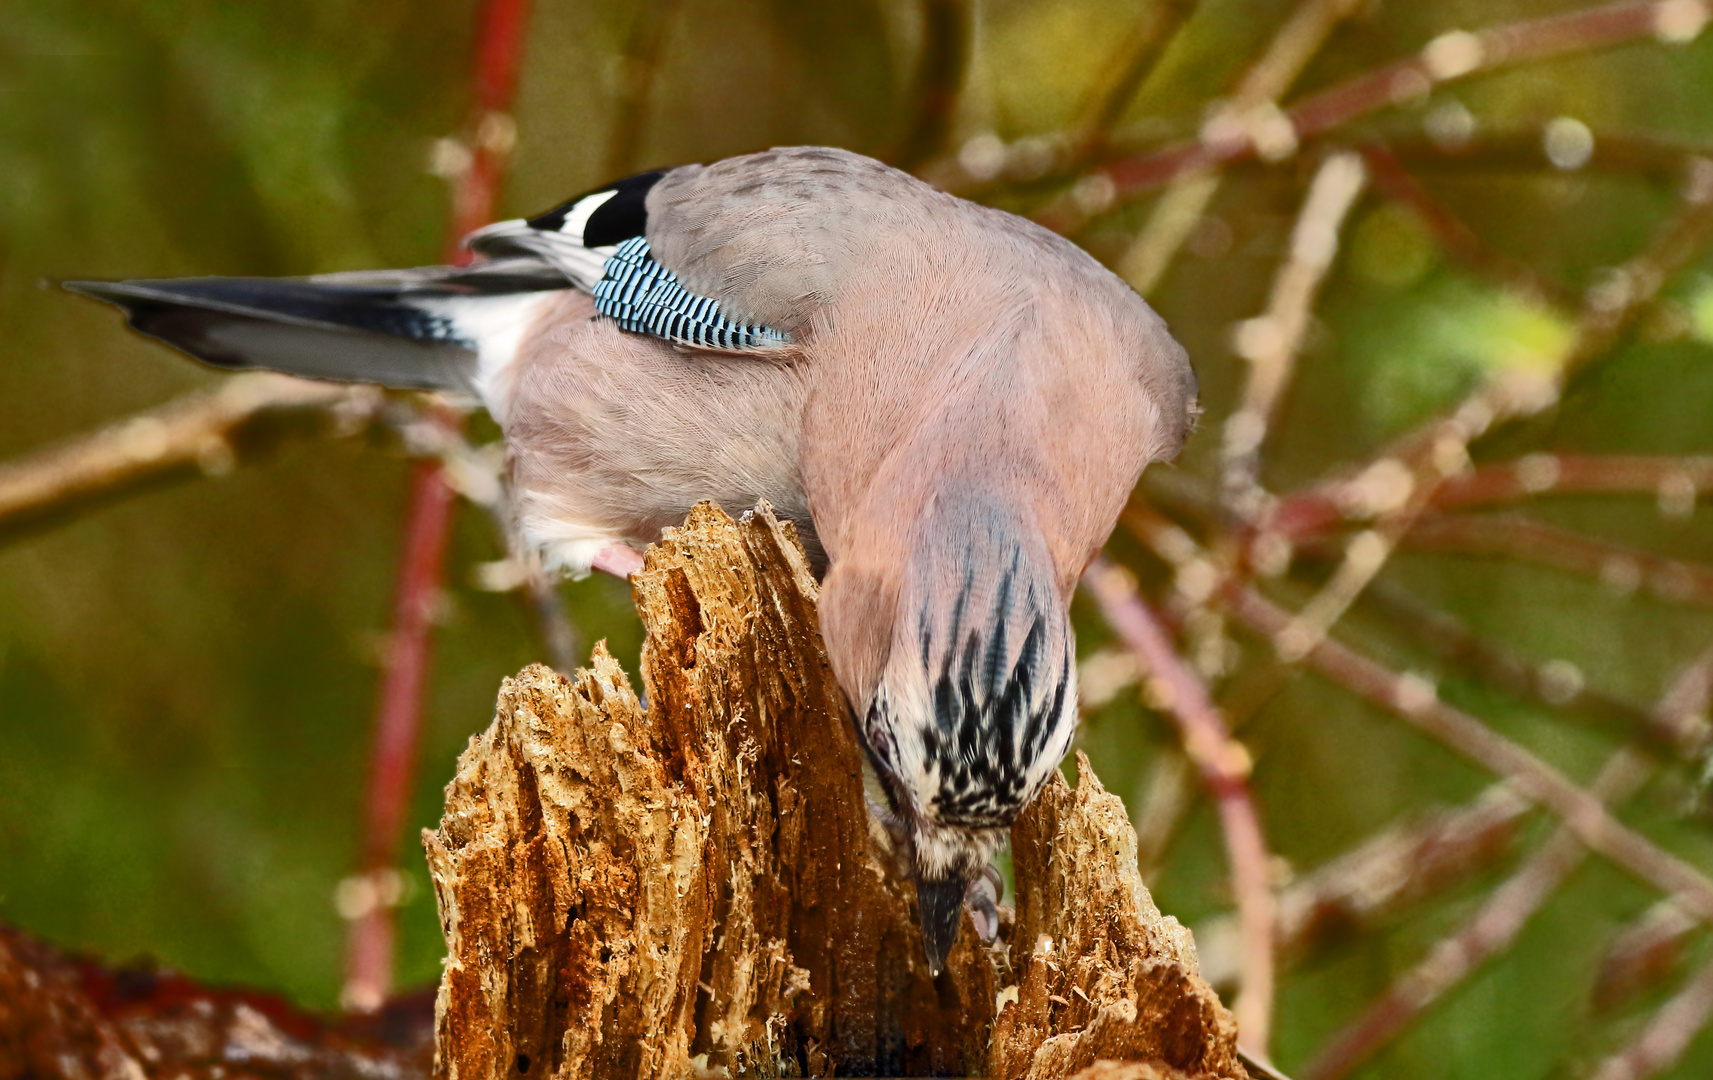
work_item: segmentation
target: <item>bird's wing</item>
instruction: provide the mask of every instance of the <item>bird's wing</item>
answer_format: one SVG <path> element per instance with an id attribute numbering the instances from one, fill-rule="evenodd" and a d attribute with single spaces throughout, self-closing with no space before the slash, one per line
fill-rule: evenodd
<path id="1" fill-rule="evenodd" d="M 672 170 L 648 194 L 649 236 L 657 258 L 674 270 L 689 289 L 719 298 L 735 315 L 796 332 L 804 329 L 817 311 L 836 301 L 842 284 L 853 269 L 887 262 L 890 247 L 899 240 L 900 222 L 920 219 L 923 201 L 951 200 L 911 177 L 867 157 L 831 148 L 796 146 Z"/>
<path id="2" fill-rule="evenodd" d="M 501 256 L 524 254 L 545 259 L 593 297 L 597 311 L 614 319 L 625 330 L 692 347 L 727 352 L 773 352 L 790 345 L 789 334 L 771 327 L 733 317 L 717 296 L 699 294 L 685 287 L 670 267 L 657 260 L 650 246 L 648 196 L 666 174 L 650 171 L 569 200 L 537 217 L 499 222 L 474 232 L 465 242 L 480 255 Z"/>
<path id="3" fill-rule="evenodd" d="M 871 159 L 836 149 L 798 146 L 636 176 L 579 197 L 537 217 L 499 223 L 474 233 L 468 242 L 476 252 L 494 255 L 525 252 L 547 259 L 594 296 L 597 308 L 625 328 L 691 346 L 738 352 L 766 352 L 789 346 L 806 332 L 816 312 L 831 303 L 848 268 L 883 252 L 889 219 L 920 215 L 923 200 L 951 200 L 912 178 Z"/>

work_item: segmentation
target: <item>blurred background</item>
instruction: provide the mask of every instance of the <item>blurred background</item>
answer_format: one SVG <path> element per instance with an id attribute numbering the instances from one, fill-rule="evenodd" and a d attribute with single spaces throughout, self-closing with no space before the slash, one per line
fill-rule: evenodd
<path id="1" fill-rule="evenodd" d="M 482 7 L 473 0 L 10 0 L 0 7 L 0 463 L 220 384 L 224 377 L 123 330 L 115 312 L 57 289 L 62 279 L 307 273 L 440 262 L 454 192 L 480 153 L 503 179 L 496 215 L 532 213 L 621 174 L 787 143 L 843 145 L 1066 231 L 1147 295 L 1191 352 L 1206 415 L 1180 463 L 1151 471 L 1110 548 L 1169 626 L 1245 747 L 1280 913 L 1273 1055 L 1301 1075 L 1394 1077 L 1705 1076 L 1713 1066 L 1713 975 L 1695 904 L 1564 839 L 1498 775 L 1406 722 L 1443 703 L 1610 801 L 1630 832 L 1695 875 L 1713 873 L 1703 760 L 1713 620 L 1713 300 L 1713 41 L 1700 0 L 1592 6 L 1557 0 L 645 0 L 535 0 L 523 26 L 515 97 L 500 111 L 471 88 Z M 272 451 L 20 525 L 0 517 L 0 921 L 112 960 L 148 957 L 212 982 L 252 984 L 320 1009 L 339 1004 L 347 931 L 335 894 L 359 866 L 371 733 L 410 493 L 411 439 L 380 423 L 281 437 Z M 1166 705 L 1086 597 L 1077 602 L 1087 715 L 1080 743 L 1139 824 L 1145 874 L 1162 908 L 1197 929 L 1209 971 L 1230 986 L 1242 966 L 1222 830 Z M 436 979 L 442 942 L 414 830 L 435 824 L 457 752 L 489 720 L 499 678 L 549 654 L 525 599 L 484 588 L 506 548 L 489 515 L 456 506 L 400 867 L 398 986 Z M 603 637 L 633 671 L 641 634 L 623 584 L 599 576 L 558 590 L 581 649 Z M 1233 598 L 1231 582 L 1298 618 L 1282 628 Z M 1326 636 L 1377 669 L 1327 659 Z M 498 437 L 473 417 L 473 443 Z"/>

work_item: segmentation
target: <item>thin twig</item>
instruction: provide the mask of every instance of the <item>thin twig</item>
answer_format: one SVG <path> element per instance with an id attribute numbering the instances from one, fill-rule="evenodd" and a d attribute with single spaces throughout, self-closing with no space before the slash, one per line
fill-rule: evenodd
<path id="1" fill-rule="evenodd" d="M 1689 160 L 1683 180 L 1681 203 L 1676 213 L 1656 232 L 1647 247 L 1590 290 L 1568 355 L 1564 358 L 1557 379 L 1561 387 L 1595 361 L 1606 355 L 1676 275 L 1691 265 L 1713 239 L 1713 159 L 1697 157 Z"/>
<path id="2" fill-rule="evenodd" d="M 1546 154 L 1544 128 L 1529 127 L 1480 131 L 1450 139 L 1427 136 L 1393 138 L 1385 145 L 1406 168 L 1426 172 L 1516 172 L 1538 177 L 1549 168 L 1558 171 Z M 1632 133 L 1602 132 L 1595 138 L 1587 161 L 1580 166 L 1581 173 L 1630 175 L 1652 183 L 1674 187 L 1682 182 L 1687 162 L 1695 158 L 1713 156 L 1713 145 L 1674 141 Z"/>
<path id="3" fill-rule="evenodd" d="M 1508 949 L 1533 916 L 1585 860 L 1587 851 L 1571 828 L 1561 828 L 1483 903 L 1475 915 L 1454 933 L 1440 940 L 1423 960 L 1402 975 L 1360 1017 L 1333 1036 L 1300 1073 L 1308 1080 L 1339 1080 L 1364 1063 L 1471 973 Z M 1655 771 L 1646 759 L 1630 750 L 1619 750 L 1602 769 L 1586 798 L 1598 804 L 1623 801 L 1639 789 Z"/>
<path id="4" fill-rule="evenodd" d="M 1590 293 L 1564 356 L 1552 373 L 1517 370 L 1490 380 L 1448 415 L 1431 420 L 1394 443 L 1394 447 L 1345 483 L 1350 516 L 1374 516 L 1375 524 L 1349 540 L 1344 559 L 1324 588 L 1302 608 L 1278 642 L 1282 659 L 1298 660 L 1321 641 L 1380 571 L 1400 542 L 1411 533 L 1443 482 L 1467 468 L 1470 445 L 1502 424 L 1543 413 L 1557 403 L 1566 382 L 1608 353 L 1639 312 L 1713 235 L 1713 162 L 1698 160 L 1686 185 L 1682 208 L 1643 251 Z M 1259 552 L 1278 546 L 1279 532 L 1268 520 L 1259 531 L 1252 549 Z"/>
<path id="5" fill-rule="evenodd" d="M 1352 152 L 1332 154 L 1322 163 L 1311 182 L 1291 238 L 1288 255 L 1275 278 L 1266 312 L 1238 325 L 1234 341 L 1235 349 L 1249 364 L 1241 402 L 1224 423 L 1224 492 L 1226 503 L 1244 518 L 1259 515 L 1265 496 L 1259 482 L 1259 457 L 1310 323 L 1314 302 L 1338 252 L 1339 234 L 1365 183 L 1365 172 L 1361 158 Z"/>
<path id="6" fill-rule="evenodd" d="M 1382 144 L 1373 143 L 1363 146 L 1361 151 L 1378 192 L 1412 210 L 1445 252 L 1460 264 L 1494 281 L 1525 299 L 1574 309 L 1579 298 L 1568 288 L 1550 279 L 1527 263 L 1492 248 L 1471 228 L 1425 188 L 1391 149 Z"/>
<path id="7" fill-rule="evenodd" d="M 1713 457 L 1694 457 L 1533 453 L 1512 461 L 1485 465 L 1448 477 L 1435 491 L 1428 504 L 1438 511 L 1508 504 L 1543 496 L 1620 495 L 1652 495 L 1662 515 L 1685 520 L 1694 513 L 1698 500 L 1713 495 Z M 1282 498 L 1268 524 L 1285 538 L 1296 542 L 1332 531 L 1353 520 L 1350 512 L 1360 509 L 1359 502 L 1337 483 L 1314 488 Z"/>
<path id="8" fill-rule="evenodd" d="M 1135 828 L 1138 839 L 1138 869 L 1144 881 L 1152 881 L 1165 862 L 1179 836 L 1192 807 L 1196 805 L 1199 776 L 1194 763 L 1178 748 L 1152 756 L 1145 783 L 1138 792 Z M 1238 982 L 1242 979 L 1241 945 L 1232 962 L 1227 982 Z"/>
<path id="9" fill-rule="evenodd" d="M 1330 639 L 1309 650 L 1307 662 L 1337 683 L 1406 718 L 1452 748 L 1508 780 L 1499 788 L 1551 808 L 1562 819 L 1577 848 L 1587 846 L 1665 891 L 1704 923 L 1713 917 L 1713 884 L 1695 869 L 1614 820 L 1598 801 L 1524 750 L 1488 730 L 1476 719 L 1440 702 L 1431 684 L 1417 676 L 1397 675 Z M 1656 711 L 1655 724 L 1675 742 L 1680 734 L 1706 725 L 1703 701 L 1688 696 L 1688 689 L 1713 687 L 1713 675 L 1702 674 L 1702 663 L 1713 667 L 1713 655 L 1678 677 Z M 1275 643 L 1292 622 L 1291 616 L 1248 589 L 1215 581 L 1202 587 L 1214 590 L 1238 617 Z M 1162 536 L 1163 524 L 1132 513 L 1125 518 L 1167 561 L 1180 568 L 1208 561 L 1194 552 L 1194 542 L 1180 533 L 1174 537 Z M 1483 941 L 1505 925 L 1498 913 L 1482 924 Z M 1279 940 L 1296 942 L 1289 928 L 1281 923 Z M 1528 880 L 1544 885 L 1545 865 Z M 1401 993 L 1409 1000 L 1419 987 L 1406 987 Z M 1521 908 L 1501 908 L 1513 916 Z M 1517 896 L 1523 895 L 1525 883 L 1517 885 Z"/>
<path id="10" fill-rule="evenodd" d="M 1603 957 L 1590 995 L 1594 1009 L 1602 1013 L 1611 1013 L 1626 1006 L 1645 993 L 1663 983 L 1674 974 L 1692 935 L 1702 929 L 1701 924 L 1687 915 L 1669 898 L 1655 903 L 1640 917 L 1615 934 Z"/>
<path id="11" fill-rule="evenodd" d="M 1601 1062 L 1592 1075 L 1592 1080 L 1642 1080 L 1671 1068 L 1679 1061 L 1691 1042 L 1713 1018 L 1713 963 L 1703 967 L 1686 985 L 1657 1012 L 1638 1036 L 1622 1050 Z"/>
<path id="12" fill-rule="evenodd" d="M 1507 24 L 1475 32 L 1455 30 L 1440 34 L 1416 55 L 1385 64 L 1316 93 L 1277 115 L 1274 145 L 1294 145 L 1314 139 L 1363 116 L 1430 93 L 1435 86 L 1521 64 L 1597 50 L 1653 38 L 1679 45 L 1695 39 L 1708 22 L 1709 6 L 1700 0 L 1628 0 L 1620 3 Z M 1205 135 L 1199 140 L 1109 163 L 1096 171 L 1110 183 L 1115 205 L 1179 178 L 1254 156 L 1266 157 L 1267 142 L 1248 138 L 1211 139 Z M 1067 216 L 1068 206 L 1054 206 L 1053 226 L 1063 229 L 1075 228 L 1080 220 Z"/>
<path id="13" fill-rule="evenodd" d="M 636 169 L 662 52 L 679 7 L 679 0 L 646 0 L 636 6 L 630 32 L 622 52 L 613 59 L 615 92 L 612 118 L 608 126 L 609 137 L 604 180 L 626 176 Z"/>
<path id="14" fill-rule="evenodd" d="M 247 373 L 226 378 L 214 389 L 190 394 L 99 430 L 0 465 L 0 538 L 10 538 L 74 515 L 94 505 L 151 485 L 199 475 L 222 475 L 294 432 L 354 434 L 373 423 L 380 413 L 384 396 L 375 388 L 338 385 L 270 373 Z"/>
<path id="15" fill-rule="evenodd" d="M 1317 1080 L 1336 1080 L 1360 1066 L 1471 973 L 1510 947 L 1526 924 L 1585 859 L 1587 851 L 1575 829 L 1568 824 L 1562 827 L 1506 881 L 1458 931 L 1438 943 L 1425 959 L 1394 981 L 1385 994 L 1329 1041 L 1303 1073 Z M 1676 676 L 1654 709 L 1661 726 L 1680 726 L 1704 713 L 1713 679 L 1713 650 L 1708 651 Z M 1591 797 L 1610 806 L 1621 803 L 1637 792 L 1658 769 L 1633 749 L 1622 749 L 1612 756 L 1592 786 Z M 1660 1046 L 1663 1038 L 1644 1038 L 1635 1045 Z M 1688 1018 L 1674 1015 L 1673 1022 L 1681 1025 Z"/>
<path id="16" fill-rule="evenodd" d="M 394 909 L 398 894 L 396 866 L 413 788 L 434 616 L 439 604 L 455 500 L 440 463 L 430 460 L 413 465 L 406 533 L 396 586 L 393 622 L 379 689 L 366 807 L 361 871 L 351 882 L 366 902 L 350 905 L 345 980 L 340 999 L 346 1008 L 365 1012 L 380 1007 L 392 985 L 395 944 Z M 461 238 L 492 219 L 499 189 L 515 140 L 515 125 L 509 114 L 521 64 L 530 0 L 483 0 L 473 68 L 472 150 L 466 168 L 456 177 L 445 249 L 449 263 L 469 260 Z M 448 409 L 438 420 L 455 429 L 457 419 Z"/>
<path id="17" fill-rule="evenodd" d="M 1200 0 L 1155 0 L 1147 5 L 1142 17 L 1134 23 L 1122 44 L 1115 50 L 1114 58 L 1105 74 L 1095 85 L 1076 128 L 1074 161 L 1084 161 L 1102 150 L 1110 133 L 1177 34 L 1195 12 Z"/>
<path id="18" fill-rule="evenodd" d="M 1447 480 L 1432 502 L 1436 509 L 1454 509 L 1510 502 L 1541 495 L 1639 494 L 1655 496 L 1662 514 L 1678 519 L 1690 517 L 1699 498 L 1713 496 L 1713 457 L 1697 457 L 1551 454 L 1533 454 L 1513 462 L 1483 466 Z"/>
<path id="19" fill-rule="evenodd" d="M 1713 161 L 1697 158 L 1691 164 L 1679 212 L 1657 231 L 1647 248 L 1612 273 L 1588 294 L 1566 350 L 1553 372 L 1514 371 L 1490 380 L 1448 414 L 1428 421 L 1396 440 L 1389 451 L 1354 478 L 1345 475 L 1323 485 L 1351 518 L 1387 514 L 1363 496 L 1369 478 L 1381 471 L 1400 480 L 1397 517 L 1417 511 L 1431 503 L 1443 481 L 1466 470 L 1470 445 L 1509 423 L 1539 415 L 1556 406 L 1567 383 L 1610 352 L 1641 313 L 1713 237 Z"/>
<path id="20" fill-rule="evenodd" d="M 1407 504 L 1349 540 L 1332 576 L 1292 617 L 1275 642 L 1279 658 L 1287 663 L 1296 664 L 1324 640 L 1338 621 L 1377 577 L 1403 537 L 1409 534 L 1419 512 L 1416 506 Z"/>
<path id="21" fill-rule="evenodd" d="M 1696 924 L 1671 898 L 1659 902 L 1642 917 L 1615 937 L 1604 958 L 1593 991 L 1594 1005 L 1601 1010 L 1613 1010 L 1668 976 Z M 1713 646 L 1674 676 L 1669 687 L 1654 710 L 1654 723 L 1662 729 L 1686 732 L 1707 729 L 1713 702 Z"/>
<path id="22" fill-rule="evenodd" d="M 1304 658 L 1310 667 L 1369 702 L 1401 718 L 1484 769 L 1511 782 L 1520 794 L 1552 811 L 1583 844 L 1632 875 L 1679 900 L 1686 910 L 1702 921 L 1713 922 L 1713 879 L 1614 818 L 1603 804 L 1532 753 L 1488 728 L 1479 719 L 1440 700 L 1433 685 L 1419 676 L 1397 674 L 1336 640 L 1325 639 Z M 1277 647 L 1278 636 L 1293 622 L 1292 615 L 1249 588 L 1231 588 L 1220 593 L 1227 607 L 1239 619 Z"/>
<path id="23" fill-rule="evenodd" d="M 1405 545 L 1415 551 L 1483 555 L 1539 564 L 1597 579 L 1616 592 L 1625 594 L 1639 590 L 1669 602 L 1713 607 L 1713 569 L 1590 537 L 1520 516 L 1425 515 L 1404 538 Z"/>
<path id="24" fill-rule="evenodd" d="M 1300 965 L 1340 943 L 1382 928 L 1476 878 L 1510 855 L 1532 806 L 1502 781 L 1489 788 L 1465 807 L 1426 814 L 1382 832 L 1335 859 L 1296 879 L 1277 895 L 1275 940 L 1281 966 Z M 1229 919 L 1223 918 L 1196 928 L 1195 934 L 1205 976 L 1217 987 L 1235 978 L 1237 951 L 1225 945 L 1236 937 Z"/>
<path id="25" fill-rule="evenodd" d="M 379 688 L 364 819 L 363 871 L 356 880 L 366 902 L 353 905 L 342 1004 L 349 1010 L 368 1012 L 380 1007 L 391 988 L 395 945 L 393 907 L 398 895 L 386 883 L 396 878 L 400 841 L 409 814 L 430 656 L 431 632 L 440 600 L 445 557 L 455 496 L 434 461 L 417 461 L 412 467 L 410 498 L 392 622 Z"/>
<path id="26" fill-rule="evenodd" d="M 1532 662 L 1474 634 L 1455 617 L 1424 605 L 1400 590 L 1381 583 L 1369 588 L 1360 604 L 1372 610 L 1381 623 L 1413 645 L 1426 647 L 1445 662 L 1461 668 L 1491 686 L 1553 713 L 1597 724 L 1613 734 L 1640 741 L 1663 756 L 1696 763 L 1713 743 L 1713 727 L 1701 715 L 1664 715 L 1587 684 L 1578 668 L 1565 661 Z"/>
<path id="27" fill-rule="evenodd" d="M 1655 1016 L 1627 1047 L 1606 1059 L 1594 1073 L 1596 1080 L 1639 1080 L 1670 1068 L 1713 1015 L 1713 964 L 1699 971 Z M 1698 720 L 1704 723 L 1713 700 L 1713 648 L 1708 649 L 1676 677 L 1656 708 L 1662 723 Z M 1642 970 L 1631 968 L 1631 975 L 1670 970 L 1670 958 L 1686 936 L 1688 919 L 1673 899 L 1655 905 L 1646 942 L 1632 939 L 1632 944 L 1642 946 L 1638 954 L 1646 958 Z M 1600 1002 L 1601 988 L 1610 995 L 1621 989 L 1609 980 L 1615 975 L 1609 963 L 1602 968 L 1600 981 L 1596 985 L 1597 1002 L 1609 1008 L 1617 1004 L 1610 997 Z M 1639 980 L 1632 980 L 1621 990 L 1633 993 L 1640 989 Z"/>
<path id="28" fill-rule="evenodd" d="M 1399 133 L 1372 142 L 1366 132 L 1358 148 L 1381 147 L 1410 171 L 1425 174 L 1519 174 L 1530 177 L 1564 174 L 1546 153 L 1546 127 L 1528 126 L 1440 135 Z M 1690 160 L 1713 156 L 1713 144 L 1662 139 L 1646 135 L 1602 131 L 1596 136 L 1588 158 L 1574 171 L 1586 175 L 1630 176 L 1656 186 L 1675 188 L 1681 183 Z M 1028 171 L 1027 185 L 1040 189 L 1059 188 L 1082 182 L 1085 190 L 1104 193 L 1101 199 L 1071 207 L 1091 216 L 1113 208 L 1115 193 L 1104 173 L 1088 171 L 1103 155 L 1077 156 L 1075 128 L 1060 135 L 1043 137 L 1054 149 L 1046 171 L 1041 173 L 1038 159 Z M 1153 116 L 1142 122 L 1108 132 L 1103 149 L 1107 163 L 1147 153 L 1162 142 L 1161 128 L 1191 132 L 1195 125 Z M 921 169 L 921 176 L 955 194 L 976 198 L 1003 187 L 1008 171 L 1002 164 L 973 177 L 959 162 L 944 159 Z M 1250 156 L 1226 163 L 1222 169 L 1227 176 L 1251 175 L 1275 168 L 1278 164 Z M 1075 215 L 1055 220 L 1056 205 L 1044 208 L 1038 216 L 1043 222 L 1075 228 L 1083 219 Z M 1304 142 L 1303 150 L 1335 141 L 1325 137 Z"/>
<path id="29" fill-rule="evenodd" d="M 1273 900 L 1268 877 L 1269 856 L 1248 783 L 1251 760 L 1246 750 L 1230 734 L 1197 675 L 1179 658 L 1166 634 L 1126 571 L 1099 556 L 1084 574 L 1083 582 L 1117 636 L 1134 651 L 1155 684 L 1157 694 L 1178 724 L 1184 749 L 1197 768 L 1218 809 L 1225 840 L 1243 941 L 1242 983 L 1236 1009 L 1243 1045 L 1265 1056 L 1268 1043 L 1274 985 Z"/>
<path id="30" fill-rule="evenodd" d="M 1338 24 L 1357 8 L 1361 0 L 1303 0 L 1278 30 L 1263 53 L 1243 75 L 1229 100 L 1213 111 L 1197 146 L 1237 144 L 1254 148 L 1266 160 L 1276 160 L 1294 153 L 1297 143 L 1276 104 L 1319 51 Z M 1171 187 L 1156 206 L 1145 227 L 1118 263 L 1120 272 L 1138 292 L 1148 296 L 1158 284 L 1219 190 L 1218 162 L 1212 159 L 1171 174 Z M 1058 200 L 1043 209 L 1036 219 L 1059 232 L 1069 232 L 1094 212 L 1106 210 L 1124 191 L 1118 184 L 1117 164 L 1096 170 L 1082 189 L 1097 183 L 1104 196 L 1098 200 L 1072 198 Z"/>
<path id="31" fill-rule="evenodd" d="M 902 169 L 915 169 L 944 148 L 953 125 L 972 50 L 971 14 L 968 0 L 925 0 L 923 7 L 923 46 L 908 100 L 911 104 L 911 122 L 892 157 L 893 164 Z"/>

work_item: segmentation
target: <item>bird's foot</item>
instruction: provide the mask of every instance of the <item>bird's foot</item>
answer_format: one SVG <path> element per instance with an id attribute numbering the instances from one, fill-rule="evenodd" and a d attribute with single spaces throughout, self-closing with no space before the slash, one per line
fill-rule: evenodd
<path id="1" fill-rule="evenodd" d="M 611 544 L 601 549 L 591 563 L 592 568 L 612 575 L 621 579 L 627 579 L 642 567 L 644 559 L 642 554 L 623 544 Z"/>
<path id="2" fill-rule="evenodd" d="M 968 886 L 965 896 L 965 904 L 969 911 L 976 930 L 984 944 L 992 945 L 998 937 L 1001 921 L 1001 915 L 998 903 L 1003 894 L 1003 879 L 995 867 L 988 865 Z"/>

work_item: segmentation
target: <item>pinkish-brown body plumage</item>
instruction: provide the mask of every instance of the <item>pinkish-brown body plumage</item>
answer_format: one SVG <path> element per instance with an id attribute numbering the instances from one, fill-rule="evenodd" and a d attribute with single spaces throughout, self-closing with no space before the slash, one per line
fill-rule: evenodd
<path id="1" fill-rule="evenodd" d="M 521 528 L 555 564 L 577 571 L 649 542 L 702 498 L 744 507 L 763 497 L 798 524 L 825 576 L 821 617 L 828 653 L 877 776 L 877 805 L 899 865 L 916 880 L 926 947 L 936 968 L 950 946 L 961 904 L 1010 822 L 1057 767 L 1076 724 L 1074 646 L 1067 610 L 1079 573 L 1106 538 L 1146 463 L 1175 454 L 1191 426 L 1195 378 L 1163 323 L 1127 286 L 1075 246 L 1021 219 L 951 197 L 868 158 L 825 148 L 790 148 L 631 178 L 533 219 L 490 226 L 472 239 L 493 261 L 475 268 L 310 279 L 276 287 L 286 299 L 270 308 L 263 286 L 142 282 L 86 287 L 127 307 L 135 325 L 216 363 L 272 366 L 316 375 L 475 388 L 504 426 Z M 325 298 L 313 314 L 344 350 L 303 344 L 304 328 L 275 311 Z"/>

